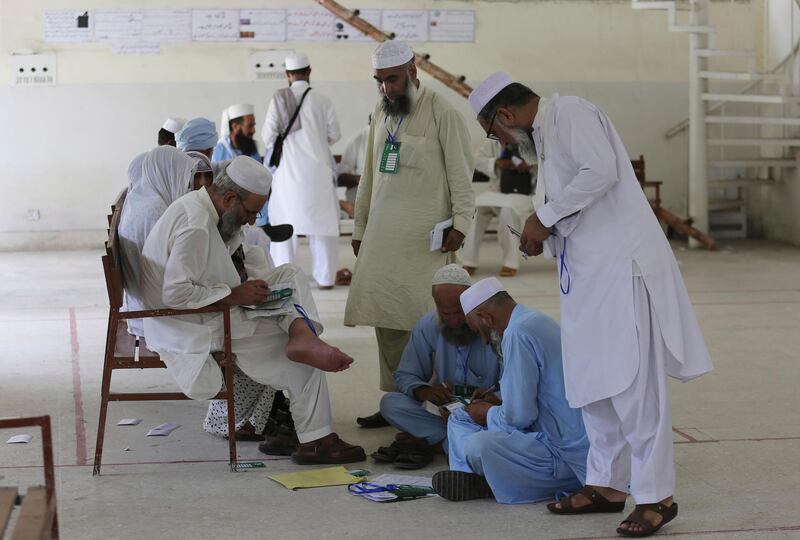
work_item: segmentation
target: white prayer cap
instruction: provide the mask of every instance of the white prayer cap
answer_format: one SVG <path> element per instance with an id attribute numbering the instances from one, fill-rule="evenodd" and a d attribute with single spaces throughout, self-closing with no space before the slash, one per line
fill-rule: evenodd
<path id="1" fill-rule="evenodd" d="M 162 127 L 165 130 L 174 134 L 181 130 L 186 122 L 186 120 L 181 118 L 168 118 L 164 123 Z"/>
<path id="2" fill-rule="evenodd" d="M 432 282 L 432 286 L 446 284 L 461 285 L 469 287 L 473 284 L 467 271 L 457 264 L 449 264 L 436 271 L 433 277 Z"/>
<path id="3" fill-rule="evenodd" d="M 264 196 L 268 195 L 271 186 L 272 176 L 268 169 L 251 157 L 242 155 L 237 157 L 232 160 L 225 170 L 229 177 L 239 186 L 249 192 L 259 195 Z"/>
<path id="4" fill-rule="evenodd" d="M 477 282 L 460 295 L 460 300 L 464 314 L 466 315 L 498 293 L 506 290 L 498 279 L 494 277 L 490 277 Z"/>
<path id="5" fill-rule="evenodd" d="M 245 116 L 255 114 L 254 106 L 250 104 L 236 104 L 225 109 L 222 114 L 220 126 L 220 140 L 221 140 L 230 134 L 229 123 L 232 120 Z"/>
<path id="6" fill-rule="evenodd" d="M 480 113 L 487 104 L 501 91 L 509 85 L 515 82 L 506 72 L 496 72 L 491 75 L 477 87 L 472 91 L 468 99 L 470 104 L 476 115 Z"/>
<path id="7" fill-rule="evenodd" d="M 372 64 L 374 69 L 382 69 L 405 65 L 414 58 L 414 52 L 405 42 L 392 40 L 388 40 L 381 43 L 374 51 L 372 57 Z"/>
<path id="8" fill-rule="evenodd" d="M 310 62 L 308 56 L 302 53 L 294 53 L 289 55 L 285 59 L 285 66 L 287 71 L 293 71 L 302 69 L 306 68 L 310 66 Z"/>

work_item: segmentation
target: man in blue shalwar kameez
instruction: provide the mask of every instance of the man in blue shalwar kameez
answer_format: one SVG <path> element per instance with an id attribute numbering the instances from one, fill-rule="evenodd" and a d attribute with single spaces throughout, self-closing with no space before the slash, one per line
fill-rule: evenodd
<path id="1" fill-rule="evenodd" d="M 434 489 L 445 498 L 457 501 L 492 496 L 500 503 L 525 503 L 553 499 L 556 494 L 576 491 L 585 481 L 588 444 L 580 410 L 570 408 L 565 397 L 561 352 L 560 328 L 556 322 L 540 312 L 516 304 L 496 278 L 488 278 L 477 283 L 461 295 L 461 303 L 470 325 L 490 341 L 500 339 L 504 365 L 500 383 L 502 400 L 490 394 L 453 413 L 448 420 L 448 434 L 450 471 L 437 473 L 433 480 Z"/>
<path id="2" fill-rule="evenodd" d="M 468 397 L 478 389 L 484 390 L 497 385 L 500 371 L 499 357 L 489 344 L 484 343 L 479 334 L 467 325 L 460 303 L 460 295 L 471 286 L 471 280 L 467 272 L 458 264 L 450 264 L 438 270 L 432 279 L 432 295 L 437 308 L 421 318 L 412 331 L 411 337 L 403 353 L 400 364 L 394 375 L 397 391 L 385 394 L 380 403 L 380 414 L 392 425 L 401 431 L 393 445 L 379 450 L 374 456 L 378 461 L 391 461 L 398 467 L 413 469 L 425 466 L 432 460 L 432 451 L 440 446 L 447 452 L 447 422 L 439 415 L 428 411 L 422 404 L 427 401 L 439 406 L 451 402 L 457 394 Z"/>

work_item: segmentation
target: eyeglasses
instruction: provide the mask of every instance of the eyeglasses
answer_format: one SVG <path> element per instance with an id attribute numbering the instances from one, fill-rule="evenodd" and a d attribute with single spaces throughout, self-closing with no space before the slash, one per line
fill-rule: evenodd
<path id="1" fill-rule="evenodd" d="M 497 111 L 495 111 L 491 119 L 490 123 L 489 128 L 486 134 L 486 138 L 492 140 L 496 141 L 500 141 L 500 138 L 492 132 L 494 123 L 495 123 L 496 118 L 497 114 Z"/>

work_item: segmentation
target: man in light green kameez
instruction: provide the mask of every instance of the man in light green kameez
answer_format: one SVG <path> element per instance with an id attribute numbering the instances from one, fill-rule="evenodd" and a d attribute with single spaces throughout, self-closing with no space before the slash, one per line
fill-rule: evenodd
<path id="1" fill-rule="evenodd" d="M 455 252 L 461 247 L 474 215 L 474 195 L 471 184 L 474 167 L 468 130 L 461 116 L 448 101 L 419 82 L 413 52 L 404 42 L 386 41 L 377 48 L 372 57 L 374 75 L 381 98 L 374 111 L 367 146 L 367 154 L 356 200 L 355 224 L 352 243 L 357 259 L 345 314 L 345 325 L 375 326 L 379 352 L 381 391 L 395 391 L 393 375 L 415 323 L 432 308 L 429 283 L 436 270 L 456 260 Z M 441 250 L 430 251 L 430 233 L 435 225 L 451 218 L 454 225 L 446 232 Z M 362 427 L 379 427 L 387 425 L 379 413 L 357 420 Z"/>

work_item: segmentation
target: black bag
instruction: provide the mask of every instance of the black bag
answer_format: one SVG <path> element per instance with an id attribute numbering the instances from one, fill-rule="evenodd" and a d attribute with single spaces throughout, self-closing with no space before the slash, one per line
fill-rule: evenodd
<path id="1" fill-rule="evenodd" d="M 282 156 L 283 144 L 291 129 L 298 115 L 303 102 L 306 96 L 311 89 L 309 87 L 304 93 L 286 129 L 283 134 L 278 134 L 274 143 L 269 163 L 269 167 L 278 167 Z"/>
<path id="2" fill-rule="evenodd" d="M 530 195 L 532 192 L 532 177 L 530 173 L 522 173 L 515 170 L 503 170 L 501 174 L 500 183 L 500 191 L 504 194 L 515 194 Z"/>

